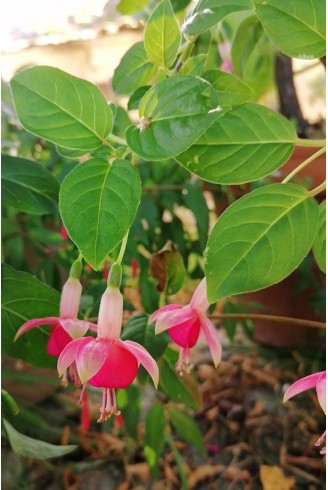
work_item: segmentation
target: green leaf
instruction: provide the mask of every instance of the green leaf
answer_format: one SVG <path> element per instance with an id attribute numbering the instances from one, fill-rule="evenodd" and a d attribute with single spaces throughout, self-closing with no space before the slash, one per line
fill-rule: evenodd
<path id="1" fill-rule="evenodd" d="M 59 155 L 60 155 L 65 158 L 72 159 L 77 159 L 80 157 L 85 155 L 86 154 L 86 150 L 73 149 L 57 146 L 56 149 Z"/>
<path id="2" fill-rule="evenodd" d="M 251 0 L 201 0 L 196 3 L 195 7 L 187 17 L 182 27 L 182 31 L 185 35 L 192 36 L 196 36 L 208 30 L 231 13 L 244 10 L 252 10 L 254 7 Z"/>
<path id="3" fill-rule="evenodd" d="M 171 400 L 175 401 L 179 403 L 183 403 L 190 408 L 197 410 L 198 408 L 198 403 L 187 387 L 184 383 L 182 378 L 178 375 L 171 363 L 166 353 L 161 363 L 160 368 L 160 382 L 159 386 L 161 390 L 169 396 Z"/>
<path id="4" fill-rule="evenodd" d="M 202 75 L 202 78 L 208 81 L 218 93 L 220 102 L 223 105 L 232 106 L 236 106 L 254 99 L 254 91 L 245 83 L 232 74 L 216 70 L 209 70 Z"/>
<path id="5" fill-rule="evenodd" d="M 123 329 L 121 336 L 122 340 L 132 340 L 142 345 L 150 354 L 153 358 L 158 359 L 164 352 L 167 346 L 168 340 L 167 335 L 155 335 L 154 323 L 148 325 L 149 315 L 145 313 L 140 313 L 131 317 L 127 322 Z"/>
<path id="6" fill-rule="evenodd" d="M 129 111 L 131 110 L 138 109 L 139 107 L 140 102 L 143 97 L 148 91 L 148 90 L 152 87 L 148 85 L 137 88 L 134 92 L 133 92 L 128 102 L 127 107 Z"/>
<path id="7" fill-rule="evenodd" d="M 200 54 L 189 58 L 186 62 L 184 62 L 179 72 L 180 75 L 187 75 L 200 76 L 202 73 L 204 69 L 207 58 L 207 54 Z"/>
<path id="8" fill-rule="evenodd" d="M 176 158 L 184 167 L 206 181 L 224 184 L 238 184 L 257 180 L 273 172 L 285 163 L 292 152 L 296 138 L 294 127 L 289 121 L 279 114 L 263 106 L 249 103 L 238 107 L 226 113 L 212 125 L 194 145 L 178 156 Z"/>
<path id="9" fill-rule="evenodd" d="M 169 410 L 170 419 L 178 433 L 189 443 L 195 446 L 204 454 L 206 453 L 203 436 L 198 426 L 192 417 L 185 412 L 183 412 L 175 407 L 171 406 Z"/>
<path id="10" fill-rule="evenodd" d="M 89 82 L 73 76 L 56 68 L 44 66 L 38 66 L 21 71 L 12 78 L 11 85 L 16 111 L 20 121 L 25 129 L 49 141 L 66 148 L 90 150 L 100 147 L 112 129 L 113 120 L 111 111 L 103 95 L 98 88 Z"/>
<path id="11" fill-rule="evenodd" d="M 150 275 L 156 279 L 157 279 L 157 290 L 161 292 L 165 291 L 169 295 L 177 293 L 182 287 L 185 277 L 185 269 L 182 256 L 181 255 L 172 241 L 168 241 L 160 251 L 152 255 L 150 262 Z"/>
<path id="12" fill-rule="evenodd" d="M 144 34 L 144 41 L 145 49 L 149 59 L 153 64 L 162 68 L 170 68 L 176 59 L 181 43 L 181 36 L 179 24 L 174 14 L 171 4 L 169 0 L 162 0 L 160 4 L 155 8 L 147 23 Z"/>
<path id="13" fill-rule="evenodd" d="M 8 415 L 9 416 L 16 415 L 19 413 L 19 409 L 17 404 L 15 400 L 6 390 L 2 389 L 1 390 L 1 405 L 2 413 L 4 413 Z"/>
<path id="14" fill-rule="evenodd" d="M 75 445 L 67 445 L 59 446 L 47 443 L 48 442 L 41 441 L 22 434 L 15 429 L 5 418 L 3 421 L 9 440 L 11 446 L 14 452 L 20 455 L 20 456 L 43 460 L 63 456 L 75 450 L 79 446 Z"/>
<path id="15" fill-rule="evenodd" d="M 296 185 L 284 184 L 273 184 L 258 189 L 241 198 L 231 205 L 218 219 L 209 237 L 205 265 L 209 301 L 212 303 L 227 296 L 262 289 L 280 281 L 289 275 L 302 261 L 311 247 L 316 233 L 318 220 L 318 206 L 316 202 L 304 188 Z"/>
<path id="16" fill-rule="evenodd" d="M 181 490 L 188 490 L 188 483 L 187 476 L 185 468 L 185 463 L 184 459 L 181 454 L 177 448 L 173 439 L 169 434 L 165 434 L 165 440 L 171 449 L 177 465 L 178 472 L 180 476 L 182 485 Z"/>
<path id="17" fill-rule="evenodd" d="M 3 265 L 2 274 L 2 344 L 3 352 L 12 357 L 19 358 L 39 367 L 56 367 L 55 359 L 47 354 L 46 347 L 49 337 L 49 327 L 46 326 L 35 329 L 23 335 L 14 343 L 14 337 L 19 327 L 28 320 L 35 318 L 40 318 L 58 315 L 60 296 L 59 292 L 48 286 L 35 277 L 25 272 L 17 271 L 6 265 Z"/>
<path id="18" fill-rule="evenodd" d="M 254 0 L 256 12 L 268 36 L 281 52 L 289 56 L 304 59 L 318 58 L 324 56 L 326 44 L 325 37 L 325 24 L 326 14 L 325 3 L 321 0 L 304 0 L 295 2 L 294 0 Z"/>
<path id="19" fill-rule="evenodd" d="M 42 215 L 56 212 L 58 208 L 57 205 L 58 200 L 59 184 L 55 177 L 39 163 L 24 159 L 2 154 L 2 164 L 1 187 L 3 204 L 7 206 L 12 206 L 15 210 L 30 214 Z"/>
<path id="20" fill-rule="evenodd" d="M 146 85 L 153 79 L 159 69 L 151 63 L 148 58 L 142 41 L 134 45 L 125 53 L 116 69 L 115 69 L 113 77 L 113 86 L 114 92 L 118 95 L 130 95 L 139 87 Z"/>
<path id="21" fill-rule="evenodd" d="M 142 99 L 139 108 L 139 115 L 141 122 L 138 127 L 131 126 L 126 132 L 126 140 L 131 149 L 143 158 L 153 160 L 161 160 L 175 156 L 183 151 L 196 141 L 220 115 L 219 99 L 216 92 L 206 81 L 190 76 L 180 76 L 163 80 L 151 88 Z"/>
<path id="22" fill-rule="evenodd" d="M 116 6 L 116 10 L 120 13 L 124 15 L 130 15 L 138 12 L 144 8 L 148 3 L 148 0 L 120 0 L 119 4 Z"/>
<path id="23" fill-rule="evenodd" d="M 322 271 L 326 273 L 326 199 L 319 205 L 319 218 L 317 234 L 313 246 L 313 253 L 316 261 Z"/>
<path id="24" fill-rule="evenodd" d="M 141 396 L 139 387 L 133 384 L 132 384 L 123 390 L 118 390 L 117 397 L 118 406 L 122 413 L 124 424 L 130 435 L 138 442 L 138 424 L 140 416 L 141 407 L 140 400 Z M 125 398 L 125 403 L 123 406 L 121 403 L 122 394 Z"/>
<path id="25" fill-rule="evenodd" d="M 71 239 L 76 245 L 87 262 L 96 269 L 110 251 L 114 249 L 123 239 L 134 219 L 140 201 L 141 191 L 141 185 L 139 177 L 134 168 L 126 160 L 115 160 L 111 165 L 105 160 L 98 158 L 88 161 L 76 167 L 63 181 L 60 192 L 59 204 L 63 222 Z"/>
<path id="26" fill-rule="evenodd" d="M 148 411 L 146 416 L 145 423 L 145 441 L 144 439 L 145 448 L 144 452 L 148 463 L 154 476 L 158 475 L 157 474 L 157 469 L 158 459 L 162 452 L 164 447 L 164 430 L 165 422 L 163 406 L 158 403 L 154 403 Z"/>
<path id="27" fill-rule="evenodd" d="M 231 55 L 234 73 L 244 79 L 244 74 L 249 60 L 257 44 L 262 37 L 264 32 L 261 24 L 257 16 L 250 16 L 243 20 L 236 31 L 232 42 Z"/>

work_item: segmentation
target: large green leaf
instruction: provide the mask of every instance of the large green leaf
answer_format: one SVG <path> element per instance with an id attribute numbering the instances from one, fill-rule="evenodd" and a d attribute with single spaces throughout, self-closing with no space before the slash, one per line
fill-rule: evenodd
<path id="1" fill-rule="evenodd" d="M 326 199 L 319 205 L 319 218 L 318 229 L 316 237 L 313 246 L 313 251 L 315 259 L 320 268 L 324 272 L 326 272 Z"/>
<path id="2" fill-rule="evenodd" d="M 204 454 L 206 453 L 204 441 L 203 436 L 197 424 L 191 416 L 175 407 L 171 406 L 169 410 L 170 419 L 178 433 L 189 443 L 194 445 Z"/>
<path id="3" fill-rule="evenodd" d="M 19 432 L 6 420 L 4 418 L 3 422 L 13 451 L 21 456 L 26 457 L 43 460 L 63 456 L 75 450 L 78 446 L 76 445 L 67 445 L 57 446 L 40 440 L 34 439 Z"/>
<path id="4" fill-rule="evenodd" d="M 223 105 L 232 106 L 236 106 L 254 99 L 254 91 L 245 83 L 232 74 L 217 70 L 209 70 L 202 75 L 202 77 L 209 82 L 218 93 L 220 102 Z"/>
<path id="5" fill-rule="evenodd" d="M 199 0 L 196 4 L 194 8 L 187 17 L 182 28 L 183 33 L 190 36 L 196 36 L 211 28 L 228 15 L 233 12 L 245 10 L 252 10 L 254 7 L 251 0 Z"/>
<path id="6" fill-rule="evenodd" d="M 150 61 L 155 65 L 164 68 L 170 68 L 176 59 L 181 43 L 181 36 L 179 24 L 175 16 L 171 5 L 170 0 L 162 0 L 160 4 L 155 8 L 148 21 L 144 33 L 144 43 L 146 52 Z"/>
<path id="7" fill-rule="evenodd" d="M 281 115 L 263 106 L 255 104 L 245 104 L 226 113 L 211 126 L 196 143 L 176 158 L 186 169 L 207 181 L 224 184 L 238 184 L 253 181 L 268 175 L 286 162 L 292 152 L 296 135 L 292 124 Z"/>
<path id="8" fill-rule="evenodd" d="M 58 181 L 40 164 L 26 159 L 13 157 L 8 155 L 2 155 L 2 165 L 1 182 L 2 200 L 4 205 L 11 206 L 17 210 L 29 214 L 43 215 L 56 212 L 57 206 L 59 187 Z"/>
<path id="9" fill-rule="evenodd" d="M 12 78 L 11 85 L 16 110 L 20 121 L 27 130 L 60 146 L 67 148 L 90 150 L 100 147 L 112 129 L 113 120 L 111 111 L 103 95 L 98 88 L 89 82 L 73 76 L 56 68 L 44 66 L 38 66 L 21 71 Z"/>
<path id="10" fill-rule="evenodd" d="M 280 51 L 291 57 L 311 59 L 324 56 L 326 44 L 325 37 L 325 21 L 326 17 L 325 2 L 321 0 L 303 0 L 299 1 L 289 0 L 254 0 L 256 12 L 265 30 L 272 41 Z"/>
<path id="11" fill-rule="evenodd" d="M 139 176 L 130 163 L 124 160 L 116 160 L 111 164 L 100 158 L 95 158 L 77 166 L 63 181 L 60 192 L 59 205 L 64 224 L 72 241 L 76 244 L 86 261 L 96 270 L 109 252 L 115 248 L 122 240 L 133 222 L 141 198 L 141 185 Z"/>
<path id="12" fill-rule="evenodd" d="M 132 340 L 142 345 L 150 354 L 154 359 L 158 359 L 164 352 L 168 343 L 168 339 L 167 335 L 155 335 L 154 323 L 148 326 L 149 315 L 145 313 L 140 313 L 131 317 L 127 322 L 123 329 L 122 335 L 121 336 L 122 340 Z"/>
<path id="13" fill-rule="evenodd" d="M 244 73 L 248 63 L 248 61 L 254 50 L 259 40 L 260 40 L 264 33 L 263 28 L 257 16 L 252 15 L 242 21 L 234 35 L 231 50 L 231 55 L 234 73 L 242 78 L 244 77 Z"/>
<path id="14" fill-rule="evenodd" d="M 180 76 L 163 80 L 151 88 L 141 100 L 139 108 L 140 125 L 138 127 L 132 126 L 126 130 L 126 140 L 131 149 L 143 158 L 153 160 L 161 160 L 177 155 L 193 144 L 220 115 L 221 110 L 217 93 L 207 82 L 192 76 Z"/>
<path id="15" fill-rule="evenodd" d="M 241 198 L 229 207 L 218 219 L 209 237 L 205 262 L 205 271 L 207 280 L 208 296 L 211 303 L 230 295 L 253 291 L 265 288 L 280 281 L 289 275 L 302 261 L 312 246 L 316 233 L 318 221 L 318 206 L 315 200 L 303 187 L 287 184 L 274 184 L 257 189 Z"/>
<path id="16" fill-rule="evenodd" d="M 115 68 L 113 79 L 113 89 L 117 95 L 131 95 L 137 88 L 148 84 L 156 74 L 159 69 L 151 63 L 148 58 L 142 41 L 134 45 L 125 53 L 116 69 Z"/>
<path id="17" fill-rule="evenodd" d="M 3 351 L 8 355 L 16 358 L 20 358 L 34 365 L 42 367 L 56 367 L 55 359 L 47 354 L 46 345 L 49 338 L 49 327 L 41 327 L 23 335 L 14 343 L 14 337 L 19 327 L 28 320 L 35 318 L 40 318 L 58 315 L 60 296 L 59 292 L 48 286 L 35 277 L 25 272 L 17 271 L 6 265 L 3 265 L 2 272 L 2 345 Z"/>

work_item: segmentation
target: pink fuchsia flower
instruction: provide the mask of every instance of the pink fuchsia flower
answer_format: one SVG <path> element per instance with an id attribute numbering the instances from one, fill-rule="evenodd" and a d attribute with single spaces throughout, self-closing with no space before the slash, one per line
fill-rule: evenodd
<path id="1" fill-rule="evenodd" d="M 157 364 L 144 347 L 133 341 L 128 340 L 122 341 L 119 337 L 121 331 L 123 310 L 123 299 L 118 287 L 109 286 L 101 298 L 98 320 L 97 338 L 87 337 L 71 341 L 63 350 L 58 360 L 58 372 L 61 377 L 70 365 L 75 362 L 78 374 L 83 384 L 82 396 L 87 383 L 103 389 L 103 394 L 99 422 L 107 420 L 112 414 L 119 415 L 120 413 L 117 409 L 115 390 L 119 388 L 126 388 L 135 380 L 140 364 L 148 371 L 156 387 L 159 379 L 159 373 Z"/>
<path id="2" fill-rule="evenodd" d="M 326 371 L 322 371 L 302 378 L 291 385 L 286 391 L 284 395 L 283 402 L 285 402 L 296 395 L 313 388 L 316 388 L 316 390 L 318 401 L 324 413 L 326 414 Z M 325 442 L 326 434 L 326 430 L 318 440 L 315 445 L 320 446 Z M 325 447 L 320 450 L 321 455 L 326 453 L 326 449 Z"/>
<path id="3" fill-rule="evenodd" d="M 82 291 L 82 286 L 78 278 L 72 276 L 76 275 L 76 269 L 80 270 L 80 266 L 74 263 L 71 270 L 73 273 L 65 283 L 62 290 L 58 317 L 48 317 L 32 319 L 26 322 L 20 327 L 15 336 L 15 341 L 22 335 L 34 328 L 44 325 L 50 325 L 50 334 L 47 346 L 47 350 L 48 354 L 55 357 L 59 356 L 64 348 L 74 339 L 84 336 L 88 329 L 96 330 L 97 326 L 91 322 L 77 319 L 78 312 Z M 77 375 L 75 366 L 73 364 L 70 368 L 71 379 L 77 385 L 81 385 Z M 65 378 L 62 383 L 67 384 L 67 379 Z"/>
<path id="4" fill-rule="evenodd" d="M 192 367 L 190 353 L 190 349 L 195 346 L 201 332 L 203 333 L 209 347 L 215 366 L 220 363 L 222 352 L 221 344 L 215 328 L 213 324 L 206 316 L 206 312 L 209 306 L 206 290 L 206 279 L 204 278 L 195 291 L 188 306 L 183 306 L 176 304 L 170 304 L 163 307 L 152 314 L 150 318 L 150 322 L 156 321 L 155 332 L 158 334 L 167 330 L 172 340 L 181 347 L 178 361 L 176 365 L 177 370 L 181 373 L 184 371 L 189 372 Z"/>

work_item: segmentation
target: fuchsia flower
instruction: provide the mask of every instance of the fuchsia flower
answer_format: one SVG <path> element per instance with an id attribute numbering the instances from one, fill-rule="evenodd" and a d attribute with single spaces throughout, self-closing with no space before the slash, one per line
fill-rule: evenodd
<path id="1" fill-rule="evenodd" d="M 65 347 L 58 360 L 58 371 L 60 376 L 64 375 L 65 371 L 72 363 L 76 362 L 77 371 L 83 385 L 82 396 L 87 383 L 93 386 L 103 388 L 103 397 L 100 411 L 101 415 L 97 422 L 106 421 L 112 414 L 119 415 L 116 404 L 115 388 L 125 388 L 132 383 L 137 374 L 140 363 L 148 372 L 157 388 L 159 373 L 157 364 L 144 347 L 133 341 L 128 340 L 122 341 L 119 337 L 121 331 L 123 310 L 123 299 L 118 287 L 109 286 L 101 298 L 98 320 L 97 338 L 91 337 L 86 337 L 74 340 Z"/>
<path id="2" fill-rule="evenodd" d="M 189 372 L 192 367 L 190 353 L 190 349 L 195 346 L 201 332 L 203 332 L 209 347 L 215 366 L 220 363 L 222 351 L 221 344 L 215 328 L 211 321 L 206 316 L 206 312 L 209 306 L 206 291 L 206 279 L 204 278 L 196 289 L 192 297 L 189 305 L 183 306 L 176 304 L 170 304 L 163 307 L 152 314 L 150 318 L 150 322 L 156 321 L 155 331 L 157 334 L 167 330 L 172 340 L 181 347 L 178 361 L 176 365 L 177 370 L 181 373 L 184 371 Z"/>
<path id="3" fill-rule="evenodd" d="M 324 413 L 326 414 L 326 371 L 322 371 L 302 378 L 291 385 L 286 391 L 284 395 L 283 402 L 287 401 L 294 396 L 312 388 L 316 388 L 317 397 L 320 405 Z M 324 443 L 326 436 L 326 430 L 318 440 L 315 445 L 320 446 Z M 326 453 L 326 449 L 325 447 L 320 450 L 321 455 Z"/>
<path id="4" fill-rule="evenodd" d="M 82 286 L 79 279 L 71 275 L 63 286 L 58 317 L 49 317 L 32 319 L 24 323 L 17 332 L 15 337 L 15 341 L 23 334 L 34 328 L 44 325 L 50 325 L 50 334 L 47 346 L 47 350 L 48 354 L 55 357 L 59 356 L 64 348 L 74 339 L 84 336 L 88 329 L 96 330 L 97 326 L 91 322 L 77 319 L 82 290 Z M 81 385 L 74 365 L 70 366 L 70 373 L 72 381 L 78 386 Z M 67 385 L 67 378 L 63 378 L 63 383 Z M 80 265 L 77 266 L 80 270 Z"/>

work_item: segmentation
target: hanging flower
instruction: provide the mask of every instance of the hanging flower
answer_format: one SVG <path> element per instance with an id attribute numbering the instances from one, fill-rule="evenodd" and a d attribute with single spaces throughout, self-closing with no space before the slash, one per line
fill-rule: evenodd
<path id="1" fill-rule="evenodd" d="M 65 347 L 58 360 L 58 371 L 60 376 L 65 376 L 65 371 L 72 363 L 76 363 L 78 375 L 83 385 L 82 396 L 87 383 L 103 389 L 103 394 L 99 422 L 107 420 L 112 414 L 119 415 L 117 407 L 115 390 L 119 388 L 127 388 L 134 380 L 137 374 L 140 363 L 148 372 L 157 388 L 159 373 L 157 364 L 144 347 L 133 341 L 128 340 L 122 341 L 119 337 L 121 331 L 123 311 L 123 299 L 118 287 L 111 285 L 111 276 L 109 277 L 109 285 L 101 299 L 98 319 L 97 338 L 87 337 L 74 340 Z"/>
<path id="2" fill-rule="evenodd" d="M 75 261 L 71 269 L 70 276 L 64 285 L 62 290 L 58 317 L 48 317 L 32 319 L 26 322 L 20 327 L 15 336 L 15 341 L 22 335 L 34 328 L 44 325 L 50 325 L 50 335 L 47 344 L 47 353 L 52 356 L 57 357 L 61 354 L 62 350 L 74 339 L 84 336 L 88 329 L 96 331 L 97 326 L 91 322 L 77 319 L 82 290 L 82 286 L 79 280 L 81 269 L 81 261 Z M 70 367 L 70 375 L 73 382 L 78 386 L 81 384 L 76 372 L 75 364 Z M 63 378 L 63 384 L 67 384 L 67 379 Z"/>
<path id="3" fill-rule="evenodd" d="M 326 414 L 326 371 L 322 371 L 313 374 L 302 378 L 291 385 L 286 391 L 284 395 L 283 402 L 287 401 L 294 396 L 312 388 L 316 388 L 316 390 L 318 401 L 324 413 Z M 320 446 L 325 443 L 326 435 L 326 430 L 318 440 L 315 445 Z M 325 447 L 320 450 L 321 455 L 326 453 L 326 447 Z"/>
<path id="4" fill-rule="evenodd" d="M 203 332 L 210 350 L 215 366 L 220 363 L 222 351 L 221 344 L 215 328 L 211 321 L 206 316 L 206 312 L 209 306 L 206 291 L 206 279 L 204 278 L 196 289 L 192 297 L 189 305 L 183 306 L 176 304 L 170 304 L 163 307 L 152 314 L 150 318 L 150 322 L 156 321 L 155 333 L 159 334 L 167 329 L 172 340 L 181 347 L 178 361 L 176 365 L 177 370 L 181 373 L 184 371 L 189 372 L 192 367 L 190 349 L 195 346 L 201 332 Z"/>

